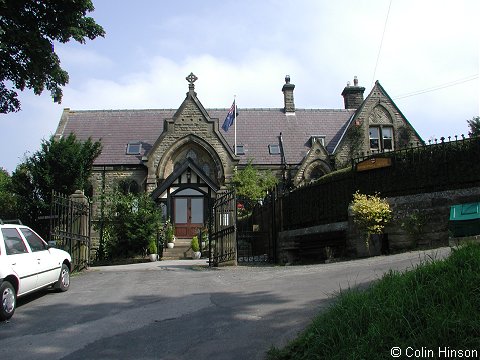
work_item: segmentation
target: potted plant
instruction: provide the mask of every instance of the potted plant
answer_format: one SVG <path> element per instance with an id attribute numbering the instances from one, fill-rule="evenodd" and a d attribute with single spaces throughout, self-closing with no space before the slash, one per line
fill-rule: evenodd
<path id="1" fill-rule="evenodd" d="M 193 236 L 192 240 L 191 241 L 191 248 L 193 252 L 193 259 L 200 259 L 201 255 L 198 238 L 198 236 Z"/>
<path id="2" fill-rule="evenodd" d="M 148 249 L 148 250 L 150 261 L 157 261 L 158 257 L 157 250 L 157 246 L 154 239 L 149 242 Z"/>
<path id="3" fill-rule="evenodd" d="M 165 225 L 165 238 L 167 243 L 167 247 L 171 249 L 174 247 L 175 238 L 174 233 L 174 226 L 168 219 Z"/>
<path id="4" fill-rule="evenodd" d="M 376 254 L 380 254 L 381 250 L 381 244 L 380 242 L 384 227 L 392 219 L 392 211 L 386 199 L 380 198 L 378 194 L 372 195 L 361 194 L 357 191 L 353 196 L 353 200 L 350 205 L 349 210 L 352 213 L 354 222 L 364 237 L 367 251 L 370 256 L 371 256 L 370 246 L 372 241 Z"/>

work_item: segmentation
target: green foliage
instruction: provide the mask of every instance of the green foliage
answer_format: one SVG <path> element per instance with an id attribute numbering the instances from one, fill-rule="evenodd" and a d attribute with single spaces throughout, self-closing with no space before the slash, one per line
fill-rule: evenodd
<path id="1" fill-rule="evenodd" d="M 78 141 L 73 133 L 68 136 L 57 140 L 52 136 L 49 141 L 43 141 L 41 145 L 41 149 L 32 155 L 26 162 L 27 167 L 40 195 L 42 199 L 49 199 L 51 195 L 51 191 L 54 190 L 64 194 L 70 194 L 79 189 L 86 189 L 91 175 L 94 160 L 101 154 L 102 147 L 100 142 L 93 142 L 90 138 L 84 142 Z"/>
<path id="2" fill-rule="evenodd" d="M 150 240 L 150 241 L 148 245 L 148 253 L 151 254 L 157 254 L 158 248 L 157 250 L 156 240 Z"/>
<path id="3" fill-rule="evenodd" d="M 71 134 L 67 137 L 57 140 L 52 136 L 49 141 L 42 141 L 41 149 L 36 152 L 23 163 L 19 165 L 12 175 L 12 190 L 17 198 L 18 208 L 18 217 L 33 227 L 39 215 L 45 215 L 49 212 L 52 190 L 68 195 L 77 190 L 85 190 L 88 186 L 88 180 L 92 171 L 93 162 L 101 152 L 101 142 L 92 142 L 90 138 L 86 142 L 77 141 L 75 135 Z"/>
<path id="4" fill-rule="evenodd" d="M 175 231 L 175 227 L 174 226 L 171 222 L 170 219 L 167 219 L 167 220 L 165 223 L 163 231 L 164 231 L 165 242 L 168 243 L 172 243 L 175 241 L 175 237 L 174 235 Z"/>
<path id="5" fill-rule="evenodd" d="M 10 176 L 7 171 L 0 167 L 0 219 L 10 219 L 14 218 L 16 214 L 15 210 L 16 198 L 12 192 L 12 181 Z"/>
<path id="6" fill-rule="evenodd" d="M 473 117 L 471 120 L 467 120 L 468 125 L 470 129 L 470 133 L 472 137 L 476 136 L 480 136 L 480 116 L 476 116 L 477 117 Z"/>
<path id="7" fill-rule="evenodd" d="M 46 214 L 49 209 L 49 204 L 41 200 L 35 185 L 29 171 L 28 167 L 24 162 L 23 164 L 18 165 L 12 176 L 12 181 L 11 186 L 12 192 L 16 200 L 15 218 L 21 219 L 23 223 L 32 227 L 41 232 L 41 235 L 46 235 L 45 231 L 39 230 L 37 220 L 40 215 Z"/>
<path id="8" fill-rule="evenodd" d="M 105 241 L 105 246 L 106 252 L 109 258 L 125 257 L 126 258 L 144 254 L 145 250 L 149 247 L 151 243 L 155 243 L 161 228 L 161 211 L 147 194 L 133 195 L 135 194 L 125 194 L 118 191 L 106 196 L 105 203 L 104 231 L 107 236 L 108 241 Z"/>
<path id="9" fill-rule="evenodd" d="M 403 229 L 410 235 L 417 239 L 423 232 L 428 219 L 425 213 L 418 210 L 416 210 L 407 214 L 402 220 L 400 224 L 401 228 Z"/>
<path id="10" fill-rule="evenodd" d="M 68 73 L 60 67 L 60 60 L 54 50 L 54 41 L 65 43 L 72 39 L 83 44 L 87 38 L 92 40 L 99 36 L 104 36 L 104 29 L 85 13 L 95 10 L 91 0 L 73 0 L 51 1 L 25 0 L 2 0 L 0 4 L 0 57 L 1 61 L 0 72 L 0 113 L 20 111 L 20 104 L 16 90 L 33 89 L 34 93 L 38 95 L 42 93 L 45 88 L 52 93 L 56 101 L 60 102 L 62 95 L 61 87 L 68 83 Z"/>
<path id="11" fill-rule="evenodd" d="M 412 135 L 412 130 L 408 128 L 404 125 L 401 125 L 397 130 L 397 143 L 399 148 L 405 148 L 409 146 L 412 140 L 413 134 Z"/>
<path id="12" fill-rule="evenodd" d="M 252 164 L 252 160 L 249 160 L 247 166 L 242 170 L 236 171 L 232 179 L 232 185 L 236 190 L 238 196 L 243 197 L 253 202 L 256 202 L 264 199 L 270 189 L 271 190 L 278 182 L 277 177 L 270 171 L 258 171 Z"/>
<path id="13" fill-rule="evenodd" d="M 283 349 L 271 349 L 267 358 L 271 360 L 290 359 L 343 359 L 389 359 L 391 347 L 420 349 L 424 348 L 433 349 L 448 347 L 452 349 L 477 349 L 480 342 L 480 294 L 479 290 L 480 278 L 480 244 L 470 244 L 453 252 L 447 260 L 435 260 L 419 265 L 416 269 L 402 273 L 390 272 L 366 291 L 350 290 L 342 292 L 330 309 L 317 316 L 312 323 L 302 334 Z"/>
<path id="14" fill-rule="evenodd" d="M 354 124 L 349 128 L 347 132 L 346 137 L 349 143 L 349 156 L 350 158 L 354 157 L 354 155 L 358 154 L 362 148 L 364 136 L 364 133 L 363 126 Z"/>
<path id="15" fill-rule="evenodd" d="M 480 163 L 479 159 L 480 147 L 480 138 L 467 138 L 459 140 L 441 143 L 434 145 L 427 145 L 381 154 L 392 159 L 392 166 L 374 170 L 357 172 L 351 167 L 330 173 L 311 183 L 293 190 L 282 197 L 284 225 L 291 229 L 299 228 L 340 221 L 346 221 L 348 217 L 347 209 L 352 199 L 352 194 L 357 190 L 363 193 L 373 193 L 378 192 L 389 197 L 437 191 L 452 190 L 469 187 L 480 182 Z"/>
<path id="16" fill-rule="evenodd" d="M 353 196 L 353 200 L 350 206 L 355 224 L 358 226 L 359 230 L 365 234 L 367 247 L 369 247 L 370 234 L 381 234 L 386 224 L 391 220 L 392 212 L 388 203 L 385 199 L 380 198 L 377 194 L 373 195 L 368 195 L 362 194 L 357 191 Z"/>
<path id="17" fill-rule="evenodd" d="M 198 236 L 193 236 L 192 240 L 191 241 L 191 245 L 192 251 L 197 252 L 200 250 L 198 238 Z"/>
<path id="18" fill-rule="evenodd" d="M 314 180 L 307 185 L 305 186 L 312 186 L 314 187 L 319 185 L 322 184 L 333 182 L 340 180 L 352 178 L 353 177 L 352 173 L 353 173 L 352 167 L 347 167 L 326 174 L 319 178 Z"/>

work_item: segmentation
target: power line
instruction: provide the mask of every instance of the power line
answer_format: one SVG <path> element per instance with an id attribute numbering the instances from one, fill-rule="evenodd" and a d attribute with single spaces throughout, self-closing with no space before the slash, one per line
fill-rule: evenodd
<path id="1" fill-rule="evenodd" d="M 383 43 L 385 33 L 389 15 L 390 10 L 392 2 L 392 0 L 390 0 L 390 1 L 385 22 L 383 31 L 380 44 L 378 53 L 374 70 L 372 81 L 372 87 L 373 87 L 375 79 L 376 73 L 377 68 Z"/>
<path id="2" fill-rule="evenodd" d="M 454 86 L 477 79 L 478 79 L 479 75 L 480 74 L 475 74 L 467 77 L 446 83 L 438 85 L 428 88 L 411 92 L 403 94 L 393 97 L 394 100 L 402 99 L 405 98 L 422 94 L 435 91 Z"/>

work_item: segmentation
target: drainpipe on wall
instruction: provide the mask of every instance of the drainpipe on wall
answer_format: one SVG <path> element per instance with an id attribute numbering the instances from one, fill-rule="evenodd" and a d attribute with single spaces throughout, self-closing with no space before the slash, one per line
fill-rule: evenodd
<path id="1" fill-rule="evenodd" d="M 100 231 L 99 248 L 100 257 L 101 255 L 103 261 L 103 255 L 105 250 L 104 247 L 103 237 L 104 231 L 104 212 L 105 200 L 106 178 L 106 168 L 107 167 L 103 166 L 102 173 L 102 191 L 100 209 L 101 214 L 100 221 Z"/>
<path id="2" fill-rule="evenodd" d="M 281 161 L 281 162 L 283 166 L 282 176 L 283 186 L 285 189 L 286 183 L 286 175 L 287 167 L 284 149 L 282 132 L 280 132 L 279 140 L 280 140 Z"/>

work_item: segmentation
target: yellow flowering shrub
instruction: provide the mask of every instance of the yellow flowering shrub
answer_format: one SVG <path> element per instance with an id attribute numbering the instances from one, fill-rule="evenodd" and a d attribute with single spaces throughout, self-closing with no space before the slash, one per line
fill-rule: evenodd
<path id="1" fill-rule="evenodd" d="M 367 247 L 368 245 L 368 240 L 371 234 L 381 234 L 385 226 L 392 218 L 392 212 L 388 203 L 385 199 L 379 197 L 378 194 L 372 195 L 361 194 L 357 191 L 353 196 L 353 200 L 350 206 L 353 216 L 354 222 L 362 232 L 364 232 L 367 238 Z"/>

